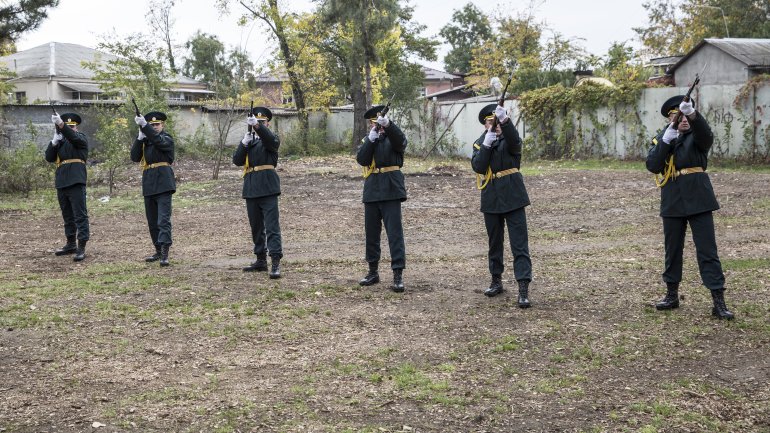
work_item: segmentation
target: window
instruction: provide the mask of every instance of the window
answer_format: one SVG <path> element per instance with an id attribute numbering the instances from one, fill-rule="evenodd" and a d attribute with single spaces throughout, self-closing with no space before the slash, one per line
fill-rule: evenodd
<path id="1" fill-rule="evenodd" d="M 426 87 L 422 87 L 420 90 L 420 96 L 425 96 L 427 93 L 427 89 Z"/>
<path id="2" fill-rule="evenodd" d="M 15 92 L 15 99 L 16 103 L 21 104 L 27 103 L 26 102 L 26 92 Z"/>

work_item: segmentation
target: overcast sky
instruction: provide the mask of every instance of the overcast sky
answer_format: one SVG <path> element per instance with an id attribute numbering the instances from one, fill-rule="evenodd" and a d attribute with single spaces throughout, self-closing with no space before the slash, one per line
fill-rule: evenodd
<path id="1" fill-rule="evenodd" d="M 536 0 L 536 18 L 565 37 L 575 39 L 589 52 L 602 57 L 613 42 L 627 42 L 636 49 L 640 45 L 632 28 L 646 25 L 647 15 L 641 0 L 589 0 L 582 3 L 574 0 Z M 123 36 L 147 27 L 145 17 L 147 2 L 133 2 L 122 0 L 61 0 L 59 6 L 51 11 L 38 30 L 24 34 L 17 46 L 20 51 L 53 41 L 79 44 L 94 48 L 102 35 L 114 32 Z M 215 35 L 231 49 L 241 47 L 248 51 L 253 61 L 260 63 L 270 56 L 276 44 L 267 38 L 267 30 L 259 23 L 240 28 L 235 21 L 245 9 L 235 0 L 231 1 L 230 15 L 224 15 L 214 6 L 215 0 L 177 0 L 173 11 L 175 43 L 182 45 L 198 30 Z M 502 3 L 474 0 L 411 0 L 410 4 L 415 7 L 414 20 L 428 27 L 423 35 L 438 37 L 439 30 L 451 20 L 452 13 L 470 1 L 488 15 L 500 8 Z M 309 11 L 314 7 L 310 0 L 282 0 L 279 4 L 286 5 L 295 12 Z M 529 0 L 509 1 L 505 5 L 504 15 L 511 16 L 528 9 Z M 437 62 L 420 62 L 428 66 L 443 70 L 443 58 L 450 46 L 441 46 Z"/>

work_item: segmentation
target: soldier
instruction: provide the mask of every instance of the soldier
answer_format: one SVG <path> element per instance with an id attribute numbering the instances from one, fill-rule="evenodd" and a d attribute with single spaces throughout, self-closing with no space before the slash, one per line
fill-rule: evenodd
<path id="1" fill-rule="evenodd" d="M 282 245 L 279 215 L 278 197 L 281 193 L 280 188 L 280 180 L 275 169 L 278 161 L 279 137 L 270 131 L 269 123 L 272 118 L 272 112 L 267 107 L 255 107 L 247 118 L 248 131 L 238 145 L 233 155 L 233 164 L 244 167 L 242 196 L 245 200 L 254 246 L 253 252 L 257 256 L 257 260 L 247 267 L 243 268 L 243 272 L 267 271 L 267 258 L 268 251 L 271 258 L 271 269 L 268 276 L 272 279 L 281 278 L 280 261 L 282 257 Z"/>
<path id="2" fill-rule="evenodd" d="M 661 108 L 661 113 L 670 123 L 665 130 L 661 130 L 653 140 L 646 162 L 646 167 L 650 172 L 663 175 L 663 181 L 657 182 L 661 192 L 660 212 L 663 222 L 665 253 L 665 267 L 662 277 L 667 286 L 667 295 L 655 305 L 659 311 L 679 308 L 678 290 L 682 275 L 683 251 L 687 224 L 691 227 L 702 282 L 711 292 L 713 302 L 712 315 L 720 319 L 734 319 L 734 314 L 728 310 L 724 300 L 725 280 L 718 255 L 712 211 L 720 209 L 709 178 L 705 172 L 708 162 L 708 152 L 713 143 L 714 136 L 705 118 L 694 109 L 692 101 L 685 101 L 682 94 L 667 100 Z M 676 124 L 678 116 L 682 120 Z"/>
<path id="3" fill-rule="evenodd" d="M 404 291 L 403 272 L 405 265 L 405 248 L 402 223 L 401 203 L 407 199 L 404 176 L 400 169 L 403 165 L 404 156 L 407 140 L 402 131 L 385 115 L 380 115 L 386 106 L 379 105 L 373 107 L 366 112 L 364 117 L 369 120 L 372 127 L 367 137 L 362 139 L 362 143 L 357 152 L 357 162 L 363 167 L 365 181 L 363 190 L 366 248 L 365 256 L 369 266 L 369 273 L 358 283 L 362 286 L 369 286 L 379 282 L 378 265 L 381 256 L 380 239 L 383 222 L 388 239 L 393 275 L 393 284 L 391 290 L 399 293 Z"/>
<path id="4" fill-rule="evenodd" d="M 88 144 L 85 135 L 77 130 L 82 120 L 77 113 L 64 113 L 64 115 L 54 114 L 50 117 L 55 125 L 55 133 L 45 152 L 46 161 L 56 163 L 55 186 L 57 190 L 57 195 L 64 222 L 64 229 L 67 242 L 63 247 L 55 251 L 56 256 L 75 254 L 73 260 L 77 262 L 82 261 L 85 257 L 85 250 L 87 242 L 90 238 L 88 217 L 86 203 L 86 184 L 87 178 L 86 161 L 88 157 Z"/>
<path id="5" fill-rule="evenodd" d="M 140 163 L 142 168 L 142 190 L 144 198 L 145 211 L 151 237 L 156 253 L 145 258 L 146 263 L 160 260 L 160 266 L 164 267 L 169 265 L 169 250 L 172 243 L 172 226 L 171 222 L 172 206 L 172 196 L 176 189 L 174 172 L 171 165 L 174 161 L 174 142 L 172 137 L 164 131 L 164 122 L 167 118 L 166 114 L 159 112 L 151 112 L 143 116 L 135 116 L 135 122 L 140 128 L 139 133 L 131 148 L 130 156 L 132 161 Z"/>
<path id="6" fill-rule="evenodd" d="M 472 168 L 477 174 L 477 186 L 481 191 L 481 204 L 480 209 L 483 213 L 489 244 L 488 257 L 489 269 L 492 277 L 490 286 L 484 291 L 485 296 L 494 297 L 503 291 L 502 276 L 504 270 L 503 251 L 505 225 L 508 227 L 510 245 L 514 260 L 514 275 L 519 287 L 518 304 L 519 308 L 529 308 L 528 290 L 532 276 L 525 208 L 530 202 L 520 169 L 522 152 L 522 143 L 517 131 L 504 107 L 490 103 L 479 111 L 478 121 L 485 126 L 486 131 L 476 140 L 472 157 Z"/>

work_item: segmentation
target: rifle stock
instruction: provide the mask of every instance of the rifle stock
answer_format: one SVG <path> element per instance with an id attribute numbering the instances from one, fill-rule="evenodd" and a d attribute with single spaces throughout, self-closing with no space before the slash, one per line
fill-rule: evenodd
<path id="1" fill-rule="evenodd" d="M 141 115 L 137 105 L 134 98 L 132 96 L 131 100 L 135 108 L 135 113 L 137 117 L 141 117 Z"/>

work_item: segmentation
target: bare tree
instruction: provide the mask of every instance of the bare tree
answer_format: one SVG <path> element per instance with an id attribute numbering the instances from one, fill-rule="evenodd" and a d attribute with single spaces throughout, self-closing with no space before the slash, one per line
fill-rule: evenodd
<path id="1" fill-rule="evenodd" d="M 149 16 L 152 29 L 163 38 L 167 51 L 166 55 L 169 63 L 169 69 L 175 74 L 179 73 L 175 63 L 173 41 L 172 36 L 174 21 L 171 17 L 171 10 L 174 6 L 176 0 L 168 0 L 160 1 L 156 0 L 151 3 Z"/>

